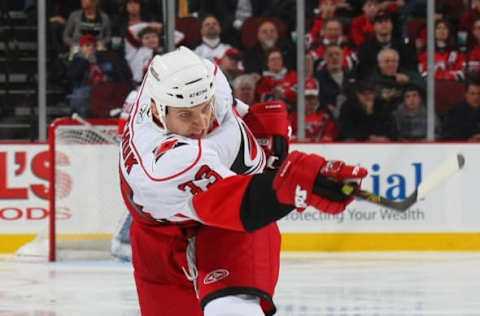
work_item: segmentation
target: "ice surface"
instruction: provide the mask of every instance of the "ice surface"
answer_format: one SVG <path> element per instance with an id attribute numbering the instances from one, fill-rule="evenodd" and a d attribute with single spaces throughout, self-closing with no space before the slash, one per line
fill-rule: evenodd
<path id="1" fill-rule="evenodd" d="M 303 255 L 286 253 L 282 258 L 281 274 L 275 297 L 279 316 L 367 315 L 480 315 L 480 272 L 480 253 L 390 253 L 322 253 Z M 22 262 L 0 261 L 0 316 L 36 316 L 119 315 L 123 316 L 139 315 L 138 303 L 130 264 L 112 262 L 26 263 Z"/>

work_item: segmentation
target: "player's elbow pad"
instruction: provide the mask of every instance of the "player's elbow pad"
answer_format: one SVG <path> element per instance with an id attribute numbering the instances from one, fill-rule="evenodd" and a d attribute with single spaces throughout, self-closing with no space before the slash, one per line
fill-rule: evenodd
<path id="1" fill-rule="evenodd" d="M 291 129 L 287 111 L 285 103 L 281 101 L 273 101 L 269 102 L 264 102 L 255 104 L 250 107 L 248 113 L 245 115 L 244 120 L 248 127 L 257 139 L 267 155 L 267 159 L 274 157 L 273 161 L 277 160 L 275 165 L 279 166 L 288 153 L 290 133 Z"/>

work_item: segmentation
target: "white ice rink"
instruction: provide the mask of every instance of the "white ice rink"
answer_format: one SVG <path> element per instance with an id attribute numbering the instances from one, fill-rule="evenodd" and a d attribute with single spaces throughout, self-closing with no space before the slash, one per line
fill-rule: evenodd
<path id="1" fill-rule="evenodd" d="M 480 253 L 321 253 L 306 258 L 283 256 L 281 274 L 275 298 L 278 308 L 277 316 L 362 315 L 480 315 Z M 96 316 L 122 316 L 139 315 L 135 290 L 130 265 L 111 262 L 25 263 L 0 261 L 0 316 Z"/>

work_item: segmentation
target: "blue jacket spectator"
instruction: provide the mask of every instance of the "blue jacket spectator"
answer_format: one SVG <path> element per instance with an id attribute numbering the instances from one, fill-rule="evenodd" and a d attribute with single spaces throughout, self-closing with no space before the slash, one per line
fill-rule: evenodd
<path id="1" fill-rule="evenodd" d="M 480 82 L 476 81 L 471 81 L 467 83 L 467 89 L 465 95 L 465 101 L 454 106 L 448 113 L 444 137 L 448 140 L 467 140 L 480 141 Z"/>
<path id="2" fill-rule="evenodd" d="M 103 54 L 98 54 L 96 50 L 96 39 L 92 34 L 86 34 L 80 40 L 80 51 L 75 54 L 68 66 L 67 75 L 72 82 L 73 88 L 69 105 L 72 112 L 76 112 L 83 117 L 90 117 L 89 111 L 90 97 L 92 90 L 95 86 L 104 82 L 126 82 L 127 78 L 117 66 L 114 60 Z"/>
<path id="3" fill-rule="evenodd" d="M 427 136 L 427 112 L 423 101 L 422 90 L 418 87 L 414 85 L 408 85 L 404 90 L 403 97 L 403 101 L 393 113 L 395 128 L 397 132 L 398 140 L 425 140 Z M 441 126 L 439 118 L 435 116 L 435 135 L 437 139 L 440 136 Z"/>

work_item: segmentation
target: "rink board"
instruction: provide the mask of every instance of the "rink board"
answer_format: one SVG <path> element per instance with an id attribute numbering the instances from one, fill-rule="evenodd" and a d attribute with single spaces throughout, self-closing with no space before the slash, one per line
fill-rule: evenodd
<path id="1" fill-rule="evenodd" d="M 302 233 L 282 233 L 282 251 L 302 251 L 306 252 L 325 251 L 439 251 L 480 251 L 480 234 L 476 233 Z M 13 253 L 22 245 L 33 240 L 37 234 L 0 234 L 0 253 Z"/>
<path id="2" fill-rule="evenodd" d="M 405 213 L 401 214 L 365 202 L 354 201 L 342 215 L 333 216 L 309 209 L 302 213 L 293 212 L 279 222 L 283 237 L 283 251 L 324 251 L 443 250 L 480 250 L 480 214 L 477 199 L 477 180 L 480 169 L 475 162 L 480 160 L 480 145 L 472 143 L 438 144 L 395 144 L 339 143 L 335 144 L 293 144 L 292 149 L 320 154 L 330 159 L 340 159 L 366 167 L 370 172 L 363 184 L 364 190 L 375 191 L 392 199 L 400 199 L 412 192 L 419 183 L 449 154 L 462 152 L 467 160 L 464 169 L 427 195 L 426 199 L 416 204 Z M 48 200 L 43 192 L 49 188 L 44 171 L 47 146 L 43 144 L 24 145 L 2 144 L 0 152 L 0 252 L 8 253 L 13 252 L 24 243 L 34 238 L 35 234 L 45 229 L 48 215 Z M 77 207 L 85 202 L 84 195 L 67 200 L 69 213 L 89 216 L 90 207 L 81 209 Z M 107 162 L 117 160 L 115 151 L 109 151 L 107 156 L 104 149 L 102 155 L 106 165 L 117 168 Z M 104 195 L 109 200 L 121 202 L 117 185 L 113 191 Z M 72 165 L 76 164 L 74 155 L 69 158 Z M 117 171 L 112 169 L 112 175 Z"/>

